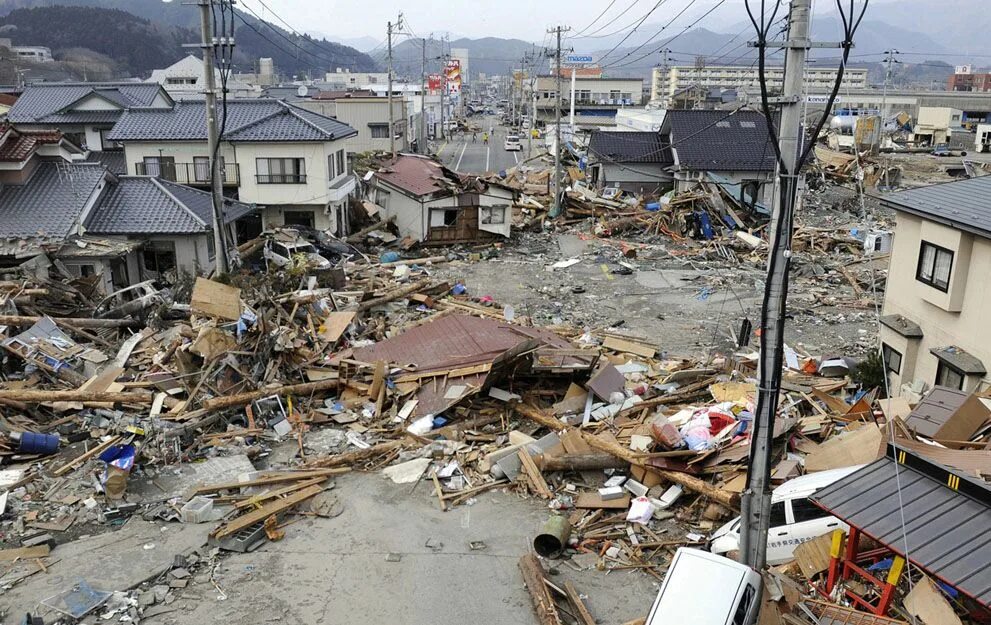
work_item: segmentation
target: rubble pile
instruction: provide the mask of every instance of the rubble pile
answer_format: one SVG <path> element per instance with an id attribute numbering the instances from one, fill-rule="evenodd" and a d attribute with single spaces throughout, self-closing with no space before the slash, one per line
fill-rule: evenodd
<path id="1" fill-rule="evenodd" d="M 757 356 L 743 349 L 700 361 L 667 353 L 660 344 L 604 328 L 536 324 L 534 318 L 437 276 L 448 256 L 377 261 L 352 257 L 341 264 L 345 281 L 324 287 L 306 260 L 265 273 L 243 271 L 222 282 L 199 277 L 188 291 L 188 300 L 146 287 L 110 315 L 71 285 L 22 279 L 5 283 L 0 397 L 3 533 L 2 561 L 13 563 L 0 580 L 7 593 L 41 575 L 87 535 L 128 528 L 210 525 L 209 542 L 130 585 L 102 588 L 97 579 L 67 582 L 42 605 L 78 619 L 123 615 L 135 622 L 176 600 L 190 579 L 210 584 L 210 568 L 225 551 L 246 551 L 284 538 L 284 526 L 307 516 L 334 517 L 342 511 L 331 490 L 335 476 L 352 471 L 379 471 L 396 484 L 428 485 L 412 496 L 432 497 L 443 511 L 471 505 L 491 489 L 509 490 L 544 501 L 549 519 L 535 534 L 534 551 L 575 568 L 638 572 L 660 579 L 678 546 L 704 546 L 738 510 L 745 485 L 755 407 Z M 887 441 L 924 454 L 929 439 L 913 427 L 908 402 L 878 400 L 878 390 L 858 385 L 854 360 L 789 351 L 773 445 L 778 459 L 771 478 L 778 484 L 800 475 L 873 462 L 884 456 Z M 797 233 L 799 253 L 827 256 L 856 253 L 857 240 L 818 230 Z M 960 459 L 968 468 L 991 435 L 983 421 L 968 412 Z M 799 602 L 823 572 L 795 565 L 781 568 L 779 585 L 798 589 Z M 667 210 L 638 212 L 637 224 L 676 219 L 672 207 L 704 201 L 701 195 L 669 201 Z M 541 563 L 530 555 L 519 564 L 531 593 L 543 593 Z M 588 613 L 575 587 L 566 585 L 557 598 L 570 607 L 555 614 Z M 76 294 L 49 309 L 43 291 Z M 685 237 L 679 250 L 702 249 L 713 242 Z M 796 597 L 783 590 L 782 607 Z"/>

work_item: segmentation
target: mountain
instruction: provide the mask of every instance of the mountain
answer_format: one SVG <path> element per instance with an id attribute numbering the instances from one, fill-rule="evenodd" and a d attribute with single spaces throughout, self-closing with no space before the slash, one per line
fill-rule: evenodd
<path id="1" fill-rule="evenodd" d="M 18 44 L 49 45 L 43 41 L 73 40 L 82 48 L 110 56 L 119 62 L 123 73 L 140 76 L 155 68 L 162 67 L 188 54 L 181 44 L 199 41 L 199 9 L 178 1 L 166 2 L 159 0 L 0 0 L 0 24 L 19 25 L 9 20 L 26 21 L 33 24 L 38 20 L 29 14 L 33 11 L 41 11 L 65 27 L 66 33 L 44 33 L 37 29 L 9 35 Z M 339 67 L 360 71 L 374 71 L 380 68 L 371 57 L 353 48 L 321 38 L 298 35 L 238 10 L 234 64 L 237 71 L 253 72 L 259 57 L 272 57 L 278 71 L 283 74 L 320 76 Z M 118 31 L 111 22 L 100 22 L 93 17 L 107 10 L 117 10 L 123 22 L 138 30 L 136 23 L 141 22 L 149 33 L 158 33 L 147 44 L 141 39 L 122 31 L 120 43 L 111 46 L 104 33 Z M 61 15 L 77 15 L 82 20 L 79 28 Z M 64 43 L 56 43 L 52 49 L 65 49 Z M 92 33 L 99 33 L 98 44 L 93 42 Z M 140 50 L 147 46 L 153 52 L 145 54 Z M 151 65 L 147 57 L 158 58 Z"/>
<path id="2" fill-rule="evenodd" d="M 309 32 L 312 36 L 319 37 L 347 46 L 366 53 L 379 47 L 381 40 L 377 40 L 373 37 L 369 36 L 356 37 L 352 38 L 345 38 L 329 36 L 324 35 L 318 32 Z"/>
<path id="3" fill-rule="evenodd" d="M 533 43 L 517 39 L 508 39 L 488 37 L 478 39 L 462 38 L 445 41 L 435 39 L 427 41 L 428 72 L 438 72 L 440 62 L 436 59 L 454 48 L 463 48 L 468 50 L 469 59 L 468 63 L 470 76 L 475 76 L 479 73 L 484 73 L 489 75 L 508 74 L 511 69 L 520 67 L 523 55 L 536 49 Z M 421 72 L 422 48 L 420 39 L 407 39 L 394 46 L 393 52 L 394 66 L 397 73 L 400 77 L 418 80 Z M 383 49 L 376 54 L 376 59 L 382 66 L 386 64 L 387 51 Z M 543 61 L 540 67 L 549 72 L 547 62 Z"/>

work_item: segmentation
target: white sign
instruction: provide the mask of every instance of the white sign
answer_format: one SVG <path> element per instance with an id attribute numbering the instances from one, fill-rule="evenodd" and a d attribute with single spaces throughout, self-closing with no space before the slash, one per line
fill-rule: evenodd
<path id="1" fill-rule="evenodd" d="M 564 59 L 564 63 L 570 65 L 576 65 L 589 64 L 593 63 L 593 59 L 592 55 L 578 55 L 572 54 L 570 55 L 566 55 Z"/>
<path id="2" fill-rule="evenodd" d="M 806 95 L 806 102 L 810 104 L 820 104 L 825 105 L 828 101 L 828 95 Z M 841 98 L 842 97 L 838 96 L 834 99 L 834 103 L 838 103 L 841 102 Z"/>

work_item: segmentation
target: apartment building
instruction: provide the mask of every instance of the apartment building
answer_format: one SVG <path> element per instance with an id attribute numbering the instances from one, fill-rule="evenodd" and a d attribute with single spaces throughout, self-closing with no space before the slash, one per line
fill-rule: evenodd
<path id="1" fill-rule="evenodd" d="M 678 66 L 654 67 L 652 76 L 651 102 L 663 104 L 677 93 L 691 86 L 699 86 L 705 90 L 716 89 L 743 89 L 759 86 L 759 72 L 756 66 Z M 808 67 L 805 72 L 804 82 L 810 90 L 830 88 L 834 83 L 838 67 Z M 854 89 L 868 87 L 868 69 L 847 68 L 843 74 L 842 89 Z M 766 80 L 768 88 L 772 90 L 779 90 L 783 87 L 784 71 L 783 66 L 766 67 Z"/>
<path id="2" fill-rule="evenodd" d="M 577 76 L 575 82 L 575 122 L 577 126 L 591 128 L 615 125 L 616 112 L 621 108 L 641 106 L 643 80 L 638 78 L 600 78 Z M 552 75 L 541 75 L 535 80 L 534 91 L 536 98 L 536 117 L 538 122 L 549 123 L 554 122 L 557 97 L 557 78 Z M 566 120 L 570 113 L 571 102 L 570 79 L 562 79 L 561 117 Z"/>

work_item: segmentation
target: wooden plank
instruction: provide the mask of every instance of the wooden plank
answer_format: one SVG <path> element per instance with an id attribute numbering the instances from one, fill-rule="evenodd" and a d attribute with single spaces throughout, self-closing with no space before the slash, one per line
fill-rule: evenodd
<path id="1" fill-rule="evenodd" d="M 431 473 L 431 477 L 434 485 L 435 493 L 438 499 L 440 508 L 443 511 L 447 512 L 447 503 L 446 503 L 442 487 L 439 480 L 436 470 Z"/>
<path id="2" fill-rule="evenodd" d="M 235 509 L 240 509 L 254 507 L 264 501 L 278 497 L 325 482 L 329 476 L 325 476 L 303 481 L 275 490 L 251 496 L 234 504 Z"/>
<path id="3" fill-rule="evenodd" d="M 234 321 L 239 319 L 241 312 L 240 289 L 207 279 L 199 276 L 195 282 L 190 303 L 190 307 L 193 312 L 212 317 L 216 317 L 227 320 Z"/>
<path id="4" fill-rule="evenodd" d="M 324 490 L 321 486 L 312 486 L 284 498 L 273 501 L 257 509 L 236 518 L 217 528 L 212 534 L 217 539 L 223 538 L 252 525 L 265 520 L 270 516 L 278 514 L 318 494 Z"/>
<path id="5" fill-rule="evenodd" d="M 110 447 L 118 443 L 123 439 L 119 436 L 114 436 L 104 442 L 97 445 L 88 451 L 75 458 L 64 465 L 54 470 L 51 474 L 56 477 L 60 476 L 70 471 L 84 463 L 90 459 L 98 455 Z"/>
<path id="6" fill-rule="evenodd" d="M 631 495 L 627 493 L 620 497 L 615 499 L 607 500 L 602 499 L 597 492 L 584 492 L 579 494 L 574 504 L 575 508 L 584 509 L 626 509 L 630 506 Z"/>
<path id="7" fill-rule="evenodd" d="M 266 475 L 258 479 L 242 482 L 231 482 L 214 484 L 197 487 L 194 492 L 195 495 L 218 492 L 224 490 L 238 489 L 247 487 L 260 486 L 310 479 L 317 477 L 324 477 L 349 472 L 351 468 L 333 468 L 329 469 L 322 469 Z"/>
<path id="8" fill-rule="evenodd" d="M 556 606 L 544 582 L 545 576 L 539 561 L 534 553 L 529 553 L 521 557 L 518 564 L 526 587 L 530 595 L 540 625 L 561 625 L 562 622 Z"/>
<path id="9" fill-rule="evenodd" d="M 575 611 L 575 615 L 581 625 L 596 625 L 596 621 L 590 614 L 581 598 L 579 593 L 572 582 L 566 580 L 565 585 L 565 591 L 569 600 Z"/>
<path id="10" fill-rule="evenodd" d="M 614 351 L 629 353 L 647 358 L 653 358 L 656 353 L 656 349 L 650 346 L 610 336 L 603 341 L 603 347 Z"/>
<path id="11" fill-rule="evenodd" d="M 319 327 L 318 332 L 320 339 L 332 344 L 336 343 L 340 338 L 354 319 L 357 313 L 352 311 L 344 312 L 331 312 L 322 322 Z"/>
<path id="12" fill-rule="evenodd" d="M 956 614 L 952 606 L 929 578 L 925 577 L 915 584 L 913 588 L 904 599 L 904 607 L 908 613 L 920 619 L 926 624 L 953 625 L 962 625 L 961 620 Z"/>
<path id="13" fill-rule="evenodd" d="M 521 448 L 517 453 L 522 465 L 522 468 L 534 489 L 541 498 L 550 499 L 553 495 L 542 474 L 527 451 Z"/>
<path id="14" fill-rule="evenodd" d="M 832 534 L 828 533 L 800 544 L 794 549 L 794 556 L 806 579 L 811 580 L 818 574 L 828 569 L 830 562 L 830 550 L 832 542 Z"/>
<path id="15" fill-rule="evenodd" d="M 0 561 L 4 561 L 23 560 L 39 558 L 48 556 L 50 552 L 50 546 L 46 544 L 30 547 L 24 547 L 12 549 L 0 550 Z"/>

